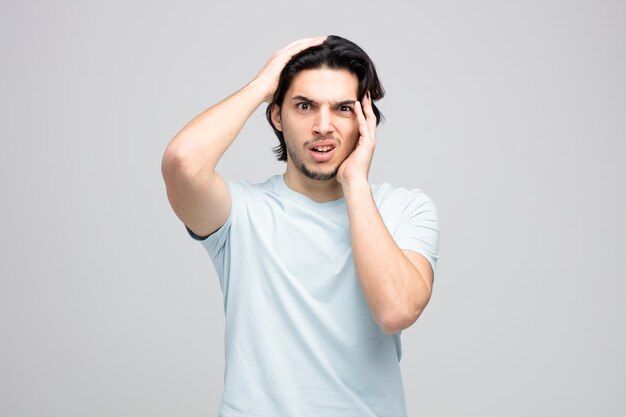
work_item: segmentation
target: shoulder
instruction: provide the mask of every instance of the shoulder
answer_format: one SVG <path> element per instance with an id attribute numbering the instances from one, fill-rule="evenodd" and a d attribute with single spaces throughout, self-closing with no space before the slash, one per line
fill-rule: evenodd
<path id="1" fill-rule="evenodd" d="M 437 211 L 433 201 L 422 189 L 416 188 L 397 187 L 387 183 L 383 183 L 379 185 L 375 184 L 371 184 L 373 196 L 379 209 L 400 209 L 404 210 L 408 208 L 412 208 L 416 209 L 420 207 L 427 208 L 433 211 Z"/>
<path id="2" fill-rule="evenodd" d="M 231 208 L 228 217 L 223 225 L 213 233 L 207 236 L 200 236 L 196 234 L 187 227 L 188 232 L 192 238 L 211 244 L 217 242 L 216 247 L 222 247 L 226 239 L 229 235 L 233 224 L 238 224 L 242 218 L 248 217 L 252 214 L 259 215 L 263 210 L 251 210 L 252 207 L 257 208 L 267 206 L 267 204 L 259 204 L 272 189 L 275 182 L 275 178 L 271 177 L 263 183 L 255 183 L 245 180 L 236 180 L 223 178 L 229 190 L 231 199 Z"/>
<path id="3" fill-rule="evenodd" d="M 394 239 L 400 248 L 421 254 L 430 262 L 433 273 L 436 269 L 439 255 L 439 218 L 437 209 L 431 198 L 421 189 L 416 188 L 412 189 L 401 187 L 395 187 L 386 183 L 379 186 L 372 186 L 372 190 L 381 215 Z"/>
<path id="4" fill-rule="evenodd" d="M 242 197 L 246 197 L 271 193 L 276 189 L 276 175 L 267 179 L 265 182 L 255 183 L 245 180 L 237 180 L 225 179 L 226 182 L 232 194 Z"/>

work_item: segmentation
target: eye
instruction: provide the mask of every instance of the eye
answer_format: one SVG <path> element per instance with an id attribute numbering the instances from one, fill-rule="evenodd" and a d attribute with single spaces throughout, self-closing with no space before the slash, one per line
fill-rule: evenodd
<path id="1" fill-rule="evenodd" d="M 310 103 L 304 102 L 300 103 L 299 102 L 296 106 L 298 110 L 307 111 L 311 109 L 311 107 Z"/>
<path id="2" fill-rule="evenodd" d="M 343 105 L 339 107 L 339 110 L 342 112 L 352 112 L 352 107 L 348 105 Z"/>
<path id="3" fill-rule="evenodd" d="M 352 105 L 350 104 L 344 104 L 336 107 L 336 110 L 340 116 L 348 118 L 350 118 L 354 117 L 354 109 Z"/>

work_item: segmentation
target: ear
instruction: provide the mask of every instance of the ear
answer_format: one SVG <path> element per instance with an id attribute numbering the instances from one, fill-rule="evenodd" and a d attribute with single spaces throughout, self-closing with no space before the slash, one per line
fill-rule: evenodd
<path id="1" fill-rule="evenodd" d="M 280 112 L 280 108 L 278 105 L 274 104 L 272 106 L 271 115 L 271 119 L 273 124 L 276 129 L 282 132 L 281 117 Z"/>

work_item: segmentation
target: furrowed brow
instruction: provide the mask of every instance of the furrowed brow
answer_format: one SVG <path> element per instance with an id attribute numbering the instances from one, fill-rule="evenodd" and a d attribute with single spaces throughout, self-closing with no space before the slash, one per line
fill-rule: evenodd
<path id="1" fill-rule="evenodd" d="M 345 100 L 337 102 L 331 101 L 330 104 L 333 105 L 337 106 L 352 105 L 357 101 L 355 100 Z M 302 101 L 309 102 L 314 104 L 318 103 L 314 100 L 305 96 L 301 95 L 297 95 L 297 96 L 292 97 L 292 100 Z"/>
<path id="2" fill-rule="evenodd" d="M 292 96 L 292 100 L 303 101 L 308 102 L 315 103 L 315 100 L 314 100 L 302 95 L 298 95 L 293 97 Z"/>

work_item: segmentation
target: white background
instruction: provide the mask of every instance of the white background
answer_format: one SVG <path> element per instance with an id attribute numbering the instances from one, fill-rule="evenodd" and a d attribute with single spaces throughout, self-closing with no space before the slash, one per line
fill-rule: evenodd
<path id="1" fill-rule="evenodd" d="M 388 96 L 379 103 L 387 121 L 380 127 L 371 181 L 423 189 L 436 203 L 440 217 L 440 256 L 432 301 L 417 323 L 403 332 L 403 371 L 409 416 L 473 417 L 532 416 L 616 416 L 626 414 L 624 270 L 626 95 L 625 3 L 620 1 L 354 1 L 274 2 L 144 1 L 3 1 L 0 5 L 0 196 L 0 415 L 5 416 L 216 416 L 223 376 L 223 312 L 220 288 L 209 259 L 200 244 L 190 239 L 168 204 L 160 171 L 161 156 L 169 140 L 194 116 L 247 83 L 275 50 L 298 38 L 324 34 L 342 35 L 362 46 L 375 61 Z M 285 169 L 270 154 L 276 140 L 259 108 L 218 167 L 227 178 L 260 181 Z"/>

